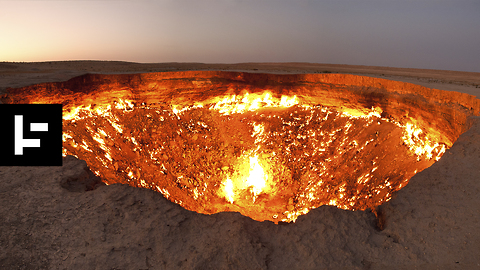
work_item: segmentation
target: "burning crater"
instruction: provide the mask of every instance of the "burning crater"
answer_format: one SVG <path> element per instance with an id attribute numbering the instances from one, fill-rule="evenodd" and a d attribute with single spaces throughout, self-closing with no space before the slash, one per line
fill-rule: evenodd
<path id="1" fill-rule="evenodd" d="M 189 210 L 209 214 L 225 211 L 237 211 L 256 220 L 287 221 L 294 221 L 298 216 L 322 205 L 332 205 L 349 210 L 372 209 L 390 199 L 393 193 L 405 186 L 413 175 L 433 164 L 469 126 L 468 117 L 479 112 L 473 97 L 463 94 L 430 89 L 410 84 L 358 76 L 335 74 L 282 75 L 194 71 L 120 75 L 86 75 L 64 82 L 42 84 L 10 90 L 4 101 L 8 103 L 62 103 L 64 107 L 63 137 L 64 143 L 64 155 L 73 155 L 86 161 L 90 168 L 108 184 L 120 183 L 152 189 L 162 193 L 165 197 Z"/>

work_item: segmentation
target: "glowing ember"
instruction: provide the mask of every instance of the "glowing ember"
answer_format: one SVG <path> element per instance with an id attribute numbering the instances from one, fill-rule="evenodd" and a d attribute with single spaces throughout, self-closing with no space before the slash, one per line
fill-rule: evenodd
<path id="1" fill-rule="evenodd" d="M 91 169 L 108 184 L 121 183 L 152 189 L 162 193 L 167 198 L 190 210 L 208 214 L 224 211 L 237 211 L 256 220 L 295 221 L 298 216 L 322 205 L 332 205 L 349 210 L 362 210 L 375 207 L 390 199 L 393 193 L 405 186 L 413 175 L 429 166 L 439 159 L 453 142 L 436 129 L 422 129 L 412 117 L 392 117 L 379 106 L 374 105 L 369 108 L 356 108 L 352 106 L 327 106 L 305 94 L 301 96 L 281 94 L 269 90 L 250 93 L 244 90 L 229 94 L 222 93 L 175 103 L 139 101 L 126 94 L 123 89 L 114 89 L 96 97 L 75 93 L 68 97 L 71 101 L 64 106 L 64 155 L 73 155 L 87 161 Z M 37 97 L 29 102 L 42 103 L 55 102 L 52 98 Z"/>
<path id="2" fill-rule="evenodd" d="M 227 96 L 214 103 L 196 104 L 191 106 L 154 108 L 145 105 L 135 106 L 132 101 L 120 99 L 112 104 L 77 107 L 65 112 L 65 154 L 72 154 L 87 160 L 96 160 L 90 167 L 108 183 L 119 182 L 158 190 L 171 199 L 189 209 L 207 213 L 222 211 L 239 211 L 259 220 L 294 221 L 299 215 L 307 213 L 310 209 L 326 204 L 352 210 L 365 208 L 380 204 L 390 198 L 392 192 L 399 189 L 417 170 L 421 170 L 433 158 L 438 159 L 445 150 L 445 146 L 437 142 L 433 144 L 428 136 L 420 137 L 423 131 L 409 123 L 405 126 L 380 116 L 381 110 L 377 107 L 366 113 L 338 112 L 322 106 L 299 105 L 295 96 L 274 98 L 269 92 L 258 95 Z M 398 169 L 388 173 L 392 158 L 384 160 L 386 156 L 402 157 L 412 153 L 415 159 L 400 160 L 393 166 Z M 402 155 L 396 155 L 378 145 L 407 145 L 398 150 Z M 404 164 L 423 164 L 411 167 Z"/>

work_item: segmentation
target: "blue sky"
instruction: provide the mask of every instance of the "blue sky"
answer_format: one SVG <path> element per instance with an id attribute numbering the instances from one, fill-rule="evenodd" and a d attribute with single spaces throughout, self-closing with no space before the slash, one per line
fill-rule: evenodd
<path id="1" fill-rule="evenodd" d="M 141 62 L 195 62 L 218 63 L 259 62 L 303 62 L 439 69 L 480 72 L 480 1 L 454 0 L 337 0 L 325 1 L 291 0 L 149 0 L 97 1 L 93 0 L 19 1 L 0 0 L 0 61 L 100 60 L 115 60 Z"/>

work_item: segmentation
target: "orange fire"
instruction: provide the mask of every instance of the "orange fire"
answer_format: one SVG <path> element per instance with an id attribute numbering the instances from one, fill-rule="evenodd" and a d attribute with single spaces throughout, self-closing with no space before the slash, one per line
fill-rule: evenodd
<path id="1" fill-rule="evenodd" d="M 241 191 L 249 190 L 252 194 L 252 201 L 255 202 L 255 198 L 262 192 L 266 193 L 269 191 L 268 187 L 269 179 L 263 168 L 260 164 L 258 160 L 258 154 L 252 157 L 248 157 L 249 161 L 242 163 L 239 167 L 237 172 L 238 176 L 233 180 L 228 176 L 223 183 L 223 189 L 221 189 L 220 195 L 224 197 L 228 201 L 231 203 L 234 203 L 235 199 Z"/>
<path id="2" fill-rule="evenodd" d="M 381 117 L 382 110 L 376 107 L 366 111 L 347 109 L 341 112 L 318 105 L 301 103 L 296 96 L 277 96 L 268 91 L 258 94 L 228 95 L 214 98 L 188 106 L 172 105 L 165 107 L 151 107 L 147 104 L 135 104 L 133 100 L 119 99 L 112 104 L 91 104 L 64 108 L 64 155 L 74 155 L 87 161 L 93 171 L 102 177 L 107 184 L 122 183 L 157 190 L 169 199 L 191 210 L 208 214 L 224 211 L 238 211 L 257 220 L 295 221 L 298 216 L 322 205 L 331 205 L 350 210 L 372 208 L 390 199 L 392 193 L 404 186 L 415 173 L 429 166 L 445 152 L 446 145 L 430 137 L 412 123 L 403 124 Z M 391 151 L 390 147 L 396 147 L 396 151 Z"/>
<path id="3" fill-rule="evenodd" d="M 412 176 L 433 164 L 469 126 L 468 116 L 479 114 L 480 106 L 474 97 L 458 93 L 429 89 L 420 86 L 374 78 L 342 74 L 268 74 L 212 71 L 190 71 L 113 75 L 91 74 L 77 77 L 65 82 L 48 83 L 7 90 L 9 94 L 0 97 L 2 103 L 62 103 L 64 108 L 63 135 L 63 154 L 76 156 L 86 161 L 90 168 L 107 184 L 119 183 L 156 190 L 168 199 L 190 210 L 206 214 L 228 211 L 235 211 L 259 221 L 290 222 L 314 208 L 324 205 L 330 205 L 349 210 L 373 209 L 391 198 L 394 193 L 406 185 Z"/>

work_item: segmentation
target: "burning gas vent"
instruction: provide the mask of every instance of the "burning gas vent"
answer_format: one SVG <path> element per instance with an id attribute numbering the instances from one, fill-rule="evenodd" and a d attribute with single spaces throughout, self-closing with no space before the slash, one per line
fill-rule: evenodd
<path id="1" fill-rule="evenodd" d="M 119 183 L 156 190 L 172 201 L 192 211 L 209 214 L 225 211 L 237 211 L 256 220 L 293 221 L 300 215 L 322 205 L 332 205 L 349 210 L 362 210 L 375 207 L 390 199 L 393 193 L 405 186 L 413 175 L 434 163 L 466 128 L 467 111 L 463 108 L 428 100 L 421 96 L 389 90 L 380 85 L 371 90 L 354 85 L 340 85 L 327 82 L 328 77 L 303 77 L 257 74 L 209 72 L 189 72 L 127 75 L 91 75 L 60 84 L 46 84 L 14 91 L 10 91 L 10 102 L 22 102 L 19 93 L 28 93 L 28 103 L 64 103 L 64 155 L 73 155 L 87 161 L 91 169 L 108 184 Z"/>

